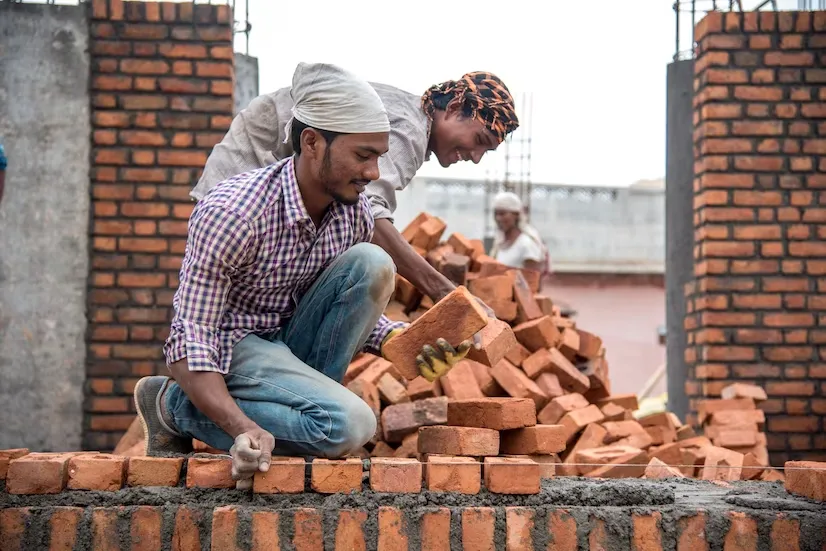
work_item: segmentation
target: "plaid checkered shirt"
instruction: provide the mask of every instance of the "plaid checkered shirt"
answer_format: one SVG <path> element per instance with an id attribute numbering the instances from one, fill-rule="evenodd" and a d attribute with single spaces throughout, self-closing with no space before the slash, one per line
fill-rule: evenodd
<path id="1" fill-rule="evenodd" d="M 349 207 L 334 201 L 317 230 L 306 210 L 296 180 L 293 156 L 266 167 L 238 175 L 219 184 L 197 203 L 190 218 L 185 254 L 180 274 L 180 283 L 173 300 L 174 314 L 164 352 L 168 365 L 186 357 L 190 370 L 228 373 L 234 345 L 249 334 L 271 333 L 285 325 L 305 293 L 329 264 L 354 244 L 371 241 L 374 225 L 369 199 L 361 194 L 358 204 Z M 405 326 L 403 322 L 393 322 L 382 316 L 365 344 L 365 351 L 380 353 L 381 342 L 392 329 Z"/>

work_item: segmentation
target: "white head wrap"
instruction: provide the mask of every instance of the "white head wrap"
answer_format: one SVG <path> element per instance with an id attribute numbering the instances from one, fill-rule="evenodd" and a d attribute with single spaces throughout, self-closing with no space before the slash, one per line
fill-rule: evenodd
<path id="1" fill-rule="evenodd" d="M 290 94 L 293 101 L 292 117 L 286 126 L 286 143 L 291 133 L 292 120 L 296 119 L 308 126 L 322 130 L 346 134 L 390 132 L 390 124 L 386 109 L 377 93 L 368 82 L 335 65 L 319 63 L 302 63 L 298 64 L 293 76 Z"/>
<path id="2" fill-rule="evenodd" d="M 521 200 L 514 192 L 501 192 L 494 197 L 493 205 L 493 209 L 523 214 L 523 205 Z M 522 218 L 520 215 L 520 221 Z"/>

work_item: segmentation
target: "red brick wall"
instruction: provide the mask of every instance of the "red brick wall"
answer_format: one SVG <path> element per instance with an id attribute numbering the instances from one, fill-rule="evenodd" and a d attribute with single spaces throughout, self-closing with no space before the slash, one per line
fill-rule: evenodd
<path id="1" fill-rule="evenodd" d="M 768 443 L 774 465 L 788 458 L 826 458 L 826 240 L 826 33 L 826 12 L 765 12 L 757 13 L 712 13 L 699 23 L 695 32 L 698 50 L 695 66 L 694 131 L 695 177 L 694 181 L 695 279 L 688 288 L 688 345 L 686 356 L 691 372 L 687 388 L 690 398 L 717 397 L 724 386 L 739 379 L 764 385 L 770 399 L 762 406 L 767 414 Z"/>
<path id="2" fill-rule="evenodd" d="M 185 3 L 131 2 L 96 0 L 91 5 L 90 25 L 92 146 L 91 192 L 93 211 L 91 222 L 91 263 L 88 304 L 89 323 L 84 438 L 85 448 L 111 450 L 135 413 L 130 394 L 138 377 L 165 371 L 161 347 L 168 331 L 172 299 L 185 246 L 187 221 L 193 205 L 188 196 L 213 145 L 220 140 L 231 122 L 233 107 L 233 57 L 231 16 L 229 6 Z"/>

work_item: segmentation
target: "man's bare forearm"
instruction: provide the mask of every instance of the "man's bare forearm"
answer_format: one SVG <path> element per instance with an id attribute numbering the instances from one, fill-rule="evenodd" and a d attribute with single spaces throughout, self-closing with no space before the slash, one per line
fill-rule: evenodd
<path id="1" fill-rule="evenodd" d="M 230 395 L 222 374 L 214 372 L 190 371 L 185 358 L 169 366 L 173 377 L 195 406 L 199 410 L 233 438 L 247 431 L 258 428 L 257 424 L 247 417 Z"/>
<path id="2" fill-rule="evenodd" d="M 432 266 L 412 248 L 388 219 L 377 219 L 375 225 L 373 243 L 385 250 L 393 259 L 396 265 L 398 273 L 435 302 L 441 299 L 455 289 L 455 285 Z"/>

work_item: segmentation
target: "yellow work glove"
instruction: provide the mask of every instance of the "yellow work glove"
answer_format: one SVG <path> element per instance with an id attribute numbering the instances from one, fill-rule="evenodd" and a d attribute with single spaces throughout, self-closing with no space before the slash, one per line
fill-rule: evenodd
<path id="1" fill-rule="evenodd" d="M 455 348 L 442 338 L 437 338 L 435 348 L 429 344 L 424 345 L 420 353 L 416 358 L 416 362 L 419 369 L 420 373 L 427 381 L 432 382 L 447 373 L 456 363 L 465 358 L 469 351 L 472 344 L 471 340 L 464 341 L 459 346 Z M 402 329 L 393 329 L 385 338 L 382 343 L 382 351 L 385 343 L 402 331 Z M 384 357 L 383 350 L 381 355 Z"/>

